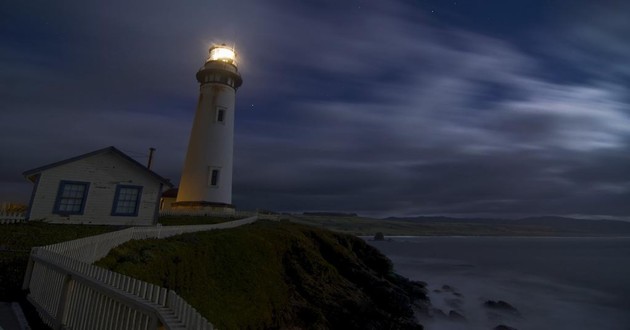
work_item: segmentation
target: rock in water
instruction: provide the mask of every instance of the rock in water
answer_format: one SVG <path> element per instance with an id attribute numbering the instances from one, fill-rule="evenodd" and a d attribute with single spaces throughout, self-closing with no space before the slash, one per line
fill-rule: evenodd
<path id="1" fill-rule="evenodd" d="M 454 288 L 449 285 L 445 284 L 442 286 L 442 290 L 446 292 L 454 292 Z"/>
<path id="2" fill-rule="evenodd" d="M 495 310 L 509 312 L 513 314 L 518 314 L 518 311 L 515 307 L 508 303 L 504 301 L 500 300 L 498 301 L 488 300 L 482 305 L 487 308 Z"/>
<path id="3" fill-rule="evenodd" d="M 448 318 L 453 321 L 464 322 L 466 321 L 466 318 L 461 314 L 455 311 L 451 310 L 448 315 Z"/>
<path id="4" fill-rule="evenodd" d="M 381 232 L 377 232 L 374 237 L 374 240 L 377 241 L 384 241 L 385 239 L 384 234 Z"/>
<path id="5" fill-rule="evenodd" d="M 517 329 L 512 327 L 501 324 L 492 329 L 494 330 L 517 330 Z"/>

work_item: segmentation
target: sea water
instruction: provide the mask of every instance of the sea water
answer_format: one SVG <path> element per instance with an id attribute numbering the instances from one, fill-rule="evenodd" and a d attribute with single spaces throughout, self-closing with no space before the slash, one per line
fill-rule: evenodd
<path id="1" fill-rule="evenodd" d="M 411 279 L 427 282 L 432 305 L 446 314 L 453 310 L 467 318 L 465 322 L 456 322 L 444 317 L 420 320 L 428 330 L 459 329 L 492 329 L 500 324 L 520 329 L 630 329 L 630 238 L 540 238 L 484 237 L 393 237 L 388 241 L 367 241 L 392 260 L 396 272 Z M 517 313 L 488 308 L 483 305 L 488 300 L 507 302 L 516 308 Z"/>

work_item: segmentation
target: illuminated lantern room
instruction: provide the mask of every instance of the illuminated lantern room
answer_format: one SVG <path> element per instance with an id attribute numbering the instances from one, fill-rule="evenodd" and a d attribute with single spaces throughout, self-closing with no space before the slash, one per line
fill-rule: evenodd
<path id="1" fill-rule="evenodd" d="M 197 74 L 197 79 L 202 85 L 210 83 L 218 83 L 230 86 L 236 90 L 241 86 L 242 82 L 237 66 L 236 53 L 234 49 L 224 44 L 219 45 L 213 45 L 209 50 L 209 56 L 204 65 Z"/>
<path id="2" fill-rule="evenodd" d="M 220 61 L 232 64 L 236 67 L 236 54 L 233 49 L 228 47 L 224 45 L 214 46 L 209 50 L 209 56 L 208 61 Z"/>

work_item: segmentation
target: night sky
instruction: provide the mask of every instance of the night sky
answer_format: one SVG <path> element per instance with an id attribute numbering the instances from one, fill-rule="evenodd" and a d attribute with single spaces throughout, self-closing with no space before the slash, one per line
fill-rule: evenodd
<path id="1" fill-rule="evenodd" d="M 630 219 L 630 1 L 540 1 L 536 0 L 418 1 L 292 1 L 108 1 L 4 1 L 0 8 L 0 201 L 28 202 L 32 185 L 21 176 L 23 171 L 112 145 L 145 164 L 149 147 L 157 148 L 154 171 L 178 183 L 198 96 L 195 72 L 204 64 L 210 44 L 222 41 L 237 48 L 244 85 L 237 91 L 235 149 L 234 204 L 241 209 L 356 212 L 366 215 L 439 215 L 515 217 L 545 214 Z"/>

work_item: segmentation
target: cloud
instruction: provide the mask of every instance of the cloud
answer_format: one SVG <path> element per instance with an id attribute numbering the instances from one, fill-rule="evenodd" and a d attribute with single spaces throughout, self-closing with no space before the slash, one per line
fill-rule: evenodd
<path id="1" fill-rule="evenodd" d="M 566 4 L 564 17 L 553 22 L 552 33 L 540 33 L 543 51 L 556 59 L 555 64 L 566 67 L 570 67 L 572 71 L 580 71 L 586 74 L 586 79 L 596 78 L 601 80 L 614 81 L 626 87 L 627 94 L 627 82 L 630 77 L 630 64 L 627 60 L 627 55 L 630 51 L 630 40 L 626 37 L 630 27 L 626 12 L 630 11 L 630 4 L 626 1 L 616 0 L 602 2 L 580 1 L 576 3 Z"/>
<path id="2" fill-rule="evenodd" d="M 514 215 L 535 213 L 621 215 L 629 211 L 622 199 L 627 200 L 630 162 L 624 155 L 630 145 L 630 117 L 627 87 L 615 76 L 588 73 L 590 78 L 577 81 L 555 79 L 548 60 L 514 46 L 515 42 L 444 24 L 409 3 L 368 1 L 357 7 L 329 3 L 316 6 L 275 3 L 200 2 L 175 6 L 160 0 L 148 6 L 118 2 L 103 4 L 75 4 L 63 10 L 37 11 L 42 22 L 29 28 L 33 32 L 47 32 L 58 45 L 48 41 L 50 54 L 11 44 L 0 49 L 1 81 L 12 81 L 0 94 L 7 101 L 0 125 L 0 149 L 5 154 L 19 155 L 15 161 L 1 161 L 4 182 L 19 182 L 21 171 L 112 144 L 138 155 L 151 146 L 157 147 L 157 172 L 178 182 L 198 90 L 193 74 L 202 63 L 211 34 L 236 42 L 244 84 L 237 94 L 234 203 L 249 209 L 358 211 L 373 214 L 483 214 Z M 550 57 L 570 50 L 576 53 L 569 60 L 595 68 L 596 52 L 559 43 L 557 48 L 543 43 Z M 613 54 L 625 47 L 619 37 L 607 47 L 588 37 L 593 48 Z M 629 63 L 615 54 L 611 63 L 602 63 L 606 70 Z M 567 18 L 561 30 L 568 34 L 579 25 Z M 583 25 L 583 30 L 608 31 L 597 23 Z M 45 29 L 45 22 L 55 25 L 65 38 Z M 3 199 L 17 188 L 5 185 Z"/>
<path id="3" fill-rule="evenodd" d="M 627 148 L 630 127 L 622 87 L 603 81 L 586 84 L 564 84 L 546 80 L 536 59 L 515 49 L 507 42 L 455 29 L 443 30 L 430 25 L 401 22 L 397 16 L 388 17 L 374 16 L 385 23 L 356 35 L 325 34 L 333 54 L 314 64 L 320 72 L 338 68 L 344 82 L 356 83 L 363 91 L 362 98 L 344 98 L 308 100 L 294 104 L 295 114 L 288 113 L 289 121 L 275 124 L 264 121 L 266 128 L 278 135 L 299 138 L 288 143 L 274 141 L 262 146 L 256 137 L 250 139 L 266 156 L 259 158 L 253 153 L 247 163 L 254 162 L 267 169 L 262 183 L 243 173 L 240 182 L 249 190 L 254 185 L 269 188 L 262 200 L 253 195 L 262 193 L 260 189 L 243 199 L 268 203 L 279 209 L 292 200 L 308 200 L 311 208 L 372 211 L 391 210 L 398 212 L 421 213 L 564 213 L 579 209 L 589 213 L 606 203 L 594 197 L 609 193 L 619 197 L 628 192 L 623 185 L 596 190 L 591 194 L 578 193 L 580 178 L 566 179 L 563 173 L 547 171 L 562 166 L 577 170 L 582 168 L 566 159 L 597 158 L 600 150 L 622 151 Z M 592 209 L 571 204 L 590 198 L 599 200 Z M 384 59 L 403 73 L 387 80 L 387 74 L 395 70 L 378 61 Z M 352 182 L 338 188 L 339 180 L 348 181 L 347 167 L 355 168 Z M 357 188 L 351 196 L 338 197 L 338 192 L 345 192 L 347 186 Z M 313 180 L 296 180 L 295 173 L 311 176 Z M 323 169 L 321 159 L 327 159 L 324 176 L 317 171 Z M 626 174 L 617 172 L 617 179 L 628 179 Z M 415 34 L 420 28 L 423 32 L 420 41 Z M 408 169 L 418 163 L 415 172 Z M 278 179 L 292 184 L 273 182 Z"/>

